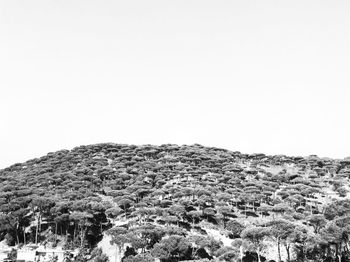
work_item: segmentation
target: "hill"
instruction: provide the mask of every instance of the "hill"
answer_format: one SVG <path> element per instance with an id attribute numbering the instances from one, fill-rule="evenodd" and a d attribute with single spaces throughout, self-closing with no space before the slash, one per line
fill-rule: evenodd
<path id="1" fill-rule="evenodd" d="M 199 145 L 181 146 L 169 144 L 158 146 L 147 145 L 139 146 L 107 143 L 77 147 L 73 149 L 54 152 L 42 157 L 13 165 L 0 171 L 0 241 L 4 240 L 9 245 L 18 247 L 30 244 L 42 244 L 69 250 L 77 249 L 79 253 L 74 261 L 99 261 L 114 260 L 115 255 L 127 262 L 152 261 L 156 258 L 165 261 L 197 260 L 244 261 L 272 260 L 303 261 L 339 261 L 349 259 L 350 213 L 349 187 L 350 159 L 336 160 L 314 156 L 305 157 L 269 156 L 262 154 L 248 154 Z M 107 249 L 106 244 L 115 249 L 115 254 Z M 102 252 L 109 253 L 106 257 Z"/>

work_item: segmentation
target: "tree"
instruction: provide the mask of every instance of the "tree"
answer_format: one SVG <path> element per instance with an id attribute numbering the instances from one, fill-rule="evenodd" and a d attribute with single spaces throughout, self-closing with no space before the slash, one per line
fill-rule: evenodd
<path id="1" fill-rule="evenodd" d="M 296 226 L 294 230 L 291 234 L 287 239 L 290 240 L 287 242 L 286 240 L 286 244 L 291 242 L 294 243 L 294 246 L 296 250 L 298 256 L 301 261 L 305 261 L 307 247 L 307 243 L 310 239 L 314 237 L 314 236 L 315 235 L 308 231 L 308 229 L 304 226 Z"/>
<path id="2" fill-rule="evenodd" d="M 235 220 L 230 220 L 227 224 L 226 229 L 229 230 L 233 237 L 234 238 L 239 238 L 241 234 L 245 227 L 242 224 Z"/>
<path id="3" fill-rule="evenodd" d="M 327 224 L 324 229 L 322 229 L 320 233 L 324 239 L 325 240 L 331 245 L 335 245 L 335 257 L 339 259 L 339 262 L 341 262 L 341 258 L 342 254 L 341 255 L 343 236 L 344 232 L 343 228 L 339 227 L 335 222 L 336 221 L 332 221 L 328 223 Z"/>
<path id="4" fill-rule="evenodd" d="M 90 225 L 91 227 L 92 223 L 90 220 L 93 218 L 93 215 L 89 213 L 85 212 L 74 211 L 70 216 L 70 220 L 71 219 L 76 222 L 78 229 L 78 230 L 80 233 L 80 248 L 83 248 L 86 233 Z"/>
<path id="5" fill-rule="evenodd" d="M 127 212 L 130 207 L 132 203 L 134 203 L 133 201 L 127 198 L 122 198 L 118 200 L 117 201 L 118 205 L 123 209 L 125 214 L 125 219 L 126 217 Z"/>
<path id="6" fill-rule="evenodd" d="M 244 250 L 251 249 L 250 247 L 252 244 L 248 241 L 241 238 L 235 238 L 231 244 L 231 245 L 235 250 L 239 250 L 241 262 L 243 260 L 244 254 Z"/>
<path id="7" fill-rule="evenodd" d="M 189 238 L 189 242 L 193 243 L 192 248 L 192 258 L 198 258 L 197 253 L 199 250 L 200 249 L 205 249 L 211 254 L 217 251 L 222 245 L 222 243 L 216 240 L 212 237 L 202 236 L 198 235 L 194 235 Z"/>
<path id="8" fill-rule="evenodd" d="M 16 230 L 15 228 L 16 233 L 16 237 L 18 245 L 20 243 L 19 236 L 20 233 L 23 233 L 23 243 L 26 244 L 26 240 L 25 227 L 29 226 L 30 223 L 28 213 L 28 208 L 21 208 L 17 210 L 12 212 L 10 215 L 11 219 L 15 221 L 16 225 Z"/>
<path id="9" fill-rule="evenodd" d="M 0 231 L 1 235 L 4 235 L 4 237 L 6 240 L 7 244 L 11 246 L 15 244 L 16 240 L 15 236 L 16 228 L 17 223 L 16 222 L 10 214 L 6 214 L 0 213 Z"/>
<path id="10" fill-rule="evenodd" d="M 185 212 L 185 208 L 181 205 L 177 204 L 175 204 L 171 206 L 170 205 L 169 212 L 175 215 L 180 219 L 182 220 L 182 218 Z"/>
<path id="11" fill-rule="evenodd" d="M 223 225 L 225 229 L 226 227 L 226 223 L 227 217 L 228 215 L 232 215 L 234 213 L 231 210 L 231 208 L 227 206 L 221 206 L 217 208 L 218 212 L 222 215 L 223 219 Z"/>
<path id="12" fill-rule="evenodd" d="M 190 244 L 186 238 L 181 236 L 175 235 L 173 235 L 168 238 L 166 238 L 162 239 L 159 243 L 155 244 L 152 250 L 151 251 L 151 255 L 162 260 L 168 259 L 169 258 L 173 258 L 180 259 L 185 256 L 186 252 L 189 250 Z"/>
<path id="13" fill-rule="evenodd" d="M 327 220 L 332 220 L 336 217 L 340 217 L 345 215 L 350 214 L 350 199 L 345 199 L 343 200 L 335 200 L 333 201 L 325 207 L 324 211 L 324 215 Z"/>
<path id="14" fill-rule="evenodd" d="M 340 197 L 345 197 L 347 196 L 348 190 L 343 186 L 340 187 L 336 189 L 338 190 L 336 190 L 338 193 Z"/>
<path id="15" fill-rule="evenodd" d="M 51 207 L 55 205 L 55 203 L 53 199 L 45 197 L 37 196 L 32 200 L 31 205 L 33 209 L 34 212 L 37 212 L 37 218 L 35 240 L 36 245 L 38 242 L 38 234 L 41 230 L 41 225 L 42 215 L 46 212 L 48 212 L 51 208 Z"/>
<path id="16" fill-rule="evenodd" d="M 316 234 L 319 233 L 319 230 L 326 225 L 327 222 L 323 214 L 313 214 L 307 217 L 307 221 L 312 227 L 313 225 L 314 231 Z"/>
<path id="17" fill-rule="evenodd" d="M 111 236 L 111 239 L 110 244 L 113 245 L 115 244 L 116 246 L 116 254 L 115 259 L 117 260 L 118 253 L 119 254 L 120 254 L 124 247 L 124 244 L 129 242 L 130 239 L 128 234 L 127 233 L 127 229 L 123 227 L 115 227 L 107 231 L 107 234 Z"/>
<path id="18" fill-rule="evenodd" d="M 228 261 L 226 262 L 236 261 L 236 260 L 239 256 L 239 250 L 233 247 L 229 247 L 225 246 L 216 251 L 215 255 L 218 259 L 218 261 Z"/>
<path id="19" fill-rule="evenodd" d="M 190 210 L 187 214 L 191 217 L 192 221 L 192 225 L 194 228 L 195 220 L 200 218 L 202 216 L 202 212 L 201 211 L 193 210 L 191 212 Z"/>
<path id="20" fill-rule="evenodd" d="M 107 209 L 105 213 L 106 213 L 106 214 L 109 218 L 113 218 L 114 219 L 118 217 L 123 211 L 121 208 L 117 207 L 112 207 L 108 209 Z"/>
<path id="21" fill-rule="evenodd" d="M 286 241 L 288 237 L 293 231 L 295 227 L 294 224 L 288 221 L 281 219 L 277 220 L 275 220 L 270 222 L 267 224 L 269 232 L 269 236 L 275 240 L 277 244 L 278 254 L 277 261 L 280 262 L 281 260 L 281 253 L 280 249 L 282 241 Z M 288 254 L 288 261 L 290 261 L 290 252 L 288 248 L 286 250 Z"/>
<path id="22" fill-rule="evenodd" d="M 160 241 L 165 234 L 165 230 L 161 227 L 152 225 L 142 225 L 142 226 L 132 229 L 131 233 L 135 238 L 132 239 L 132 246 L 136 249 L 142 249 L 142 253 L 144 253 L 146 249 L 150 250 L 149 249 L 153 248 L 154 244 Z"/>
<path id="23" fill-rule="evenodd" d="M 247 240 L 253 244 L 255 249 L 258 256 L 258 262 L 262 262 L 261 261 L 260 255 L 263 247 L 263 242 L 265 238 L 269 235 L 269 232 L 267 228 L 263 227 L 252 226 L 252 227 L 247 228 L 242 231 L 241 236 L 242 238 Z"/>
<path id="24" fill-rule="evenodd" d="M 272 207 L 272 212 L 276 214 L 283 214 L 289 212 L 293 211 L 292 210 L 287 204 L 284 203 L 280 203 L 275 205 Z"/>

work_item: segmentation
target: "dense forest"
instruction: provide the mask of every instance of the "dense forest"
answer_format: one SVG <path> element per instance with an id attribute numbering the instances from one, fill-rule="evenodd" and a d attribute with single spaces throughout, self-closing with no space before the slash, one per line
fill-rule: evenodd
<path id="1" fill-rule="evenodd" d="M 0 240 L 11 246 L 19 247 L 29 244 L 42 244 L 72 249 L 78 248 L 80 252 L 74 261 L 115 261 L 96 246 L 107 236 L 116 252 L 124 262 L 179 261 L 199 260 L 206 261 L 350 261 L 350 202 L 349 193 L 350 159 L 334 160 L 313 155 L 308 157 L 270 156 L 263 154 L 248 154 L 199 145 L 181 146 L 169 144 L 158 146 L 147 145 L 141 146 L 108 143 L 77 147 L 71 150 L 62 150 L 0 170 Z"/>

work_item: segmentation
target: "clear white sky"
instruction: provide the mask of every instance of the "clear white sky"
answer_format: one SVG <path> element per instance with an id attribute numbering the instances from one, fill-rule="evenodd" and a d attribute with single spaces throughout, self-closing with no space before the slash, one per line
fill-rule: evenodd
<path id="1" fill-rule="evenodd" d="M 105 142 L 136 144 L 159 144 L 166 143 L 189 144 L 197 143 L 250 153 L 261 152 L 268 154 L 315 155 L 342 158 L 350 155 L 350 1 L 346 0 L 243 0 L 130 0 L 124 1 L 78 0 L 0 1 L 0 168 L 62 149 L 70 149 L 78 145 Z"/>

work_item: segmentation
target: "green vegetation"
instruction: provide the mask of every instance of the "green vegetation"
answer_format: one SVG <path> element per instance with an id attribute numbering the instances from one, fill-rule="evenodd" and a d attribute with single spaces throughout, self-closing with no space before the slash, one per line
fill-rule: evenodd
<path id="1" fill-rule="evenodd" d="M 150 262 L 157 258 L 161 261 L 209 260 L 228 261 L 263 261 L 267 259 L 278 261 L 350 261 L 350 201 L 348 197 L 350 170 L 350 160 L 321 159 L 316 156 L 307 157 L 267 156 L 263 154 L 249 155 L 211 147 L 166 145 L 158 146 L 139 146 L 115 144 L 96 144 L 50 153 L 46 156 L 0 170 L 0 241 L 5 239 L 8 245 L 20 245 L 32 243 L 49 243 L 53 246 L 61 245 L 68 249 L 78 248 L 82 251 L 75 261 L 107 261 L 108 257 L 95 247 L 103 237 L 110 236 L 116 253 L 127 262 Z"/>

